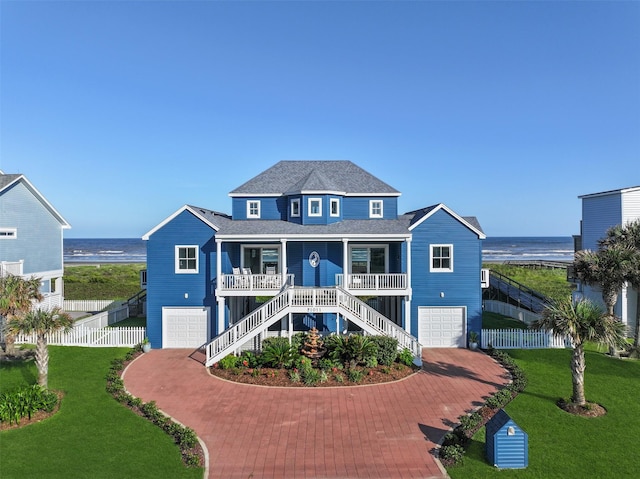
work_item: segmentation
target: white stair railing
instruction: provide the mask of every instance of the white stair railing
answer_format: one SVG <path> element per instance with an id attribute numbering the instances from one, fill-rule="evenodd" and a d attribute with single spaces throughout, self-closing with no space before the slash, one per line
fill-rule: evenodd
<path id="1" fill-rule="evenodd" d="M 314 312 L 340 313 L 369 334 L 390 336 L 398 340 L 398 346 L 400 350 L 407 348 L 411 351 L 416 359 L 420 361 L 422 348 L 417 339 L 370 306 L 340 288 L 299 288 L 289 287 L 269 301 L 223 332 L 206 345 L 206 358 L 205 365 L 209 367 L 238 348 L 238 346 L 252 339 L 289 313 Z"/>
<path id="2" fill-rule="evenodd" d="M 349 320 L 355 323 L 372 334 L 377 334 L 392 337 L 398 340 L 398 348 L 401 350 L 405 348 L 409 349 L 416 358 L 421 358 L 422 347 L 416 338 L 402 328 L 362 301 L 343 290 L 339 290 L 342 294 L 339 295 L 339 305 L 341 312 L 347 316 Z"/>

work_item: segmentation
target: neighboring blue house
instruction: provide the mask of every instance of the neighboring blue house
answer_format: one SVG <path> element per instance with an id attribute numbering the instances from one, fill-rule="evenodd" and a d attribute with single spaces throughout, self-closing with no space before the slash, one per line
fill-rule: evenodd
<path id="1" fill-rule="evenodd" d="M 640 219 L 640 186 L 637 186 L 579 196 L 582 201 L 582 218 L 580 228 L 580 235 L 574 237 L 575 248 L 576 252 L 583 249 L 594 251 L 598 249 L 598 241 L 606 236 L 607 230 L 613 226 L 622 225 Z M 629 335 L 633 337 L 637 315 L 637 294 L 631 285 L 625 285 L 619 293 L 614 312 L 628 328 Z M 596 286 L 583 285 L 578 280 L 576 294 L 581 294 L 604 306 L 601 289 Z"/>
<path id="2" fill-rule="evenodd" d="M 147 329 L 153 348 L 197 348 L 206 344 L 208 365 L 239 349 L 254 347 L 267 335 L 286 335 L 313 327 L 325 333 L 361 329 L 371 334 L 389 334 L 419 357 L 421 347 L 466 347 L 468 330 L 480 332 L 482 310 L 481 289 L 483 233 L 475 217 L 461 217 L 441 203 L 404 214 L 398 214 L 397 200 L 401 193 L 349 161 L 282 161 L 232 191 L 232 216 L 193 206 L 183 206 L 142 237 L 147 241 Z"/>
<path id="3" fill-rule="evenodd" d="M 22 174 L 5 174 L 0 170 L 0 275 L 11 274 L 29 278 L 34 276 L 42 279 L 41 289 L 44 299 L 41 306 L 46 307 L 63 306 L 63 230 L 71 227 L 67 222 L 35 187 Z"/>

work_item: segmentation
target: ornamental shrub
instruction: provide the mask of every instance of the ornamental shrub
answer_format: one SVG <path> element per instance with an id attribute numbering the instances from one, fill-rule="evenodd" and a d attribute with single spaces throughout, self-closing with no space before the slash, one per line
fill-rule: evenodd
<path id="1" fill-rule="evenodd" d="M 398 356 L 398 361 L 403 364 L 407 366 L 411 366 L 413 363 L 414 358 L 413 354 L 408 348 L 404 348 L 400 353 Z"/>
<path id="2" fill-rule="evenodd" d="M 398 355 L 398 341 L 394 338 L 386 336 L 373 336 L 372 339 L 377 345 L 377 353 L 376 357 L 378 364 L 385 366 L 390 366 L 396 359 Z"/>
<path id="3" fill-rule="evenodd" d="M 219 365 L 221 369 L 231 369 L 236 367 L 240 363 L 240 359 L 234 355 L 230 354 L 223 358 L 219 361 Z"/>
<path id="4" fill-rule="evenodd" d="M 5 422 L 19 424 L 20 420 L 25 417 L 29 418 L 37 411 L 41 410 L 51 412 L 57 403 L 58 399 L 56 394 L 37 385 L 25 386 L 20 388 L 0 395 L 0 422 Z"/>

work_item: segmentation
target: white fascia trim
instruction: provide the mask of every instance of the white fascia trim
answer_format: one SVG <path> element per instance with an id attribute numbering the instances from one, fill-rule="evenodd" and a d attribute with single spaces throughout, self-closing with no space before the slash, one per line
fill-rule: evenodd
<path id="1" fill-rule="evenodd" d="M 24 175 L 20 175 L 13 181 L 5 186 L 0 192 L 21 181 L 25 182 L 25 185 L 37 198 L 56 218 L 60 222 L 63 229 L 69 229 L 72 227 L 53 206 L 49 202 L 29 181 Z"/>
<path id="2" fill-rule="evenodd" d="M 618 194 L 622 194 L 635 191 L 640 190 L 640 186 L 636 186 L 634 187 L 630 187 L 626 188 L 595 193 L 578 196 L 578 199 L 590 198 L 594 197 L 614 195 Z"/>
<path id="3" fill-rule="evenodd" d="M 417 222 L 409 227 L 409 231 L 411 231 L 425 221 L 439 210 L 443 210 L 452 216 L 462 224 L 479 236 L 479 239 L 486 239 L 486 235 L 466 221 L 461 217 L 454 212 L 445 205 L 440 203 L 427 214 Z"/>
<path id="4" fill-rule="evenodd" d="M 347 193 L 343 196 L 360 197 L 397 197 L 401 196 L 401 193 L 375 193 L 371 192 L 373 193 Z"/>
<path id="5" fill-rule="evenodd" d="M 192 208 L 188 205 L 185 205 L 168 217 L 148 232 L 142 236 L 142 240 L 149 240 L 150 236 L 163 227 L 184 211 L 188 211 L 204 223 L 210 227 L 215 231 L 219 231 L 219 227 L 207 220 L 201 216 Z"/>
<path id="6" fill-rule="evenodd" d="M 298 241 L 302 240 L 333 241 L 340 241 L 344 240 L 351 241 L 362 241 L 364 240 L 376 242 L 385 241 L 405 241 L 411 239 L 412 235 L 408 234 L 383 235 L 377 236 L 369 234 L 354 234 L 348 235 L 342 234 L 322 235 L 314 234 L 292 235 L 271 234 L 267 235 L 252 236 L 244 235 L 216 235 L 216 240 L 239 242 L 254 242 L 266 240 L 283 240 Z"/>
<path id="7" fill-rule="evenodd" d="M 228 196 L 232 198 L 248 198 L 246 199 L 258 197 L 264 198 L 271 197 L 276 197 L 286 196 L 280 193 L 275 194 L 271 193 L 257 193 L 253 194 L 241 193 L 229 193 Z"/>
<path id="8" fill-rule="evenodd" d="M 22 277 L 26 279 L 33 277 L 39 278 L 42 280 L 50 280 L 54 278 L 63 277 L 64 270 L 63 269 L 59 270 L 53 270 L 36 272 L 24 273 L 23 271 Z"/>

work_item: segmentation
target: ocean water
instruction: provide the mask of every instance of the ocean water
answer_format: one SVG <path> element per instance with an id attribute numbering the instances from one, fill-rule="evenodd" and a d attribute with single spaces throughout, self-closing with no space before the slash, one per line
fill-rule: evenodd
<path id="1" fill-rule="evenodd" d="M 138 238 L 115 238 L 101 239 L 95 238 L 85 239 L 65 238 L 63 245 L 63 258 L 65 263 L 146 263 L 146 242 Z"/>
<path id="2" fill-rule="evenodd" d="M 521 261 L 541 260 L 552 261 L 560 261 L 573 262 L 574 245 L 572 237 L 487 237 L 483 244 L 483 261 L 488 262 Z"/>
<path id="3" fill-rule="evenodd" d="M 573 258 L 573 237 L 488 237 L 483 244 L 483 260 L 487 262 L 521 261 L 534 260 L 563 261 L 571 262 Z M 146 262 L 146 242 L 138 238 L 106 239 L 64 239 L 64 263 L 72 263 Z"/>

